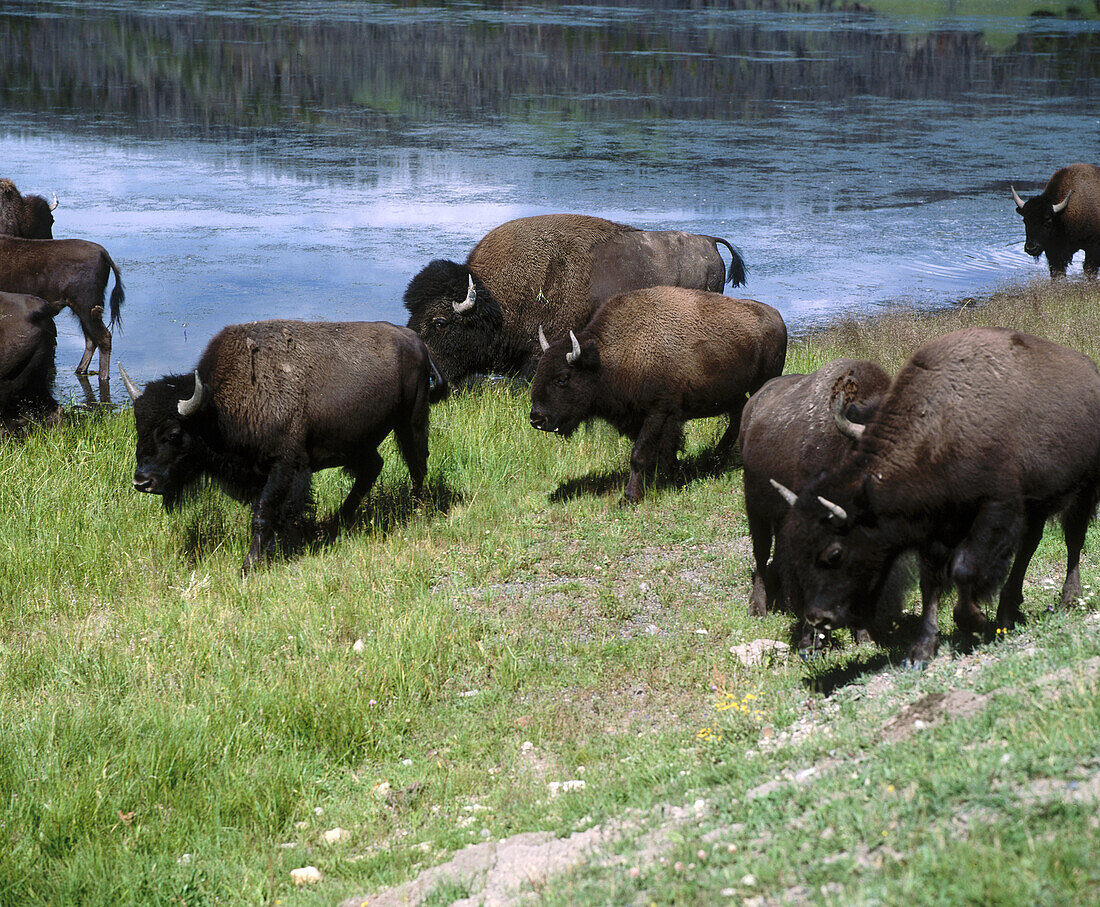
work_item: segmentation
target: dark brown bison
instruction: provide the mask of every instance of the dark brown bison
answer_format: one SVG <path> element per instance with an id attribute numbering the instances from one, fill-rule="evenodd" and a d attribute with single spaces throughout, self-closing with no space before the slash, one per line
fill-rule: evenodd
<path id="1" fill-rule="evenodd" d="M 31 239 L 51 239 L 54 220 L 52 212 L 57 206 L 56 194 L 52 205 L 40 196 L 34 195 L 23 196 L 10 179 L 0 179 L 0 235 L 8 235 Z"/>
<path id="2" fill-rule="evenodd" d="M 1100 167 L 1083 163 L 1076 163 L 1060 169 L 1053 174 L 1042 193 L 1024 202 L 1012 187 L 1012 196 L 1025 227 L 1025 251 L 1036 258 L 1045 252 L 1051 278 L 1065 277 L 1067 267 L 1076 251 L 1085 250 L 1084 273 L 1088 278 L 1095 278 L 1100 264 Z"/>
<path id="3" fill-rule="evenodd" d="M 134 486 L 138 491 L 162 495 L 165 509 L 175 508 L 184 492 L 204 475 L 218 482 L 230 494 L 253 505 L 252 540 L 242 570 L 269 556 L 277 540 L 297 528 L 310 505 L 312 472 L 341 466 L 355 479 L 339 514 L 348 523 L 384 465 L 377 447 L 391 431 L 408 468 L 416 497 L 421 496 L 427 469 L 429 403 L 445 394 L 447 385 L 436 369 L 423 342 L 408 329 L 381 322 L 311 323 L 295 321 L 263 321 L 226 327 L 209 342 L 193 375 L 163 376 L 140 391 L 123 371 L 123 377 L 134 402 L 137 441 Z"/>
<path id="4" fill-rule="evenodd" d="M 499 373 L 530 379 L 541 353 L 537 338 L 540 325 L 551 336 L 561 336 L 584 325 L 604 298 L 649 286 L 670 285 L 720 292 L 727 279 L 737 285 L 744 281 L 745 269 L 740 254 L 726 240 L 676 231 L 646 231 L 594 217 L 571 214 L 556 214 L 521 218 L 496 227 L 477 243 L 464 264 L 441 260 L 432 261 L 409 284 L 403 299 L 410 314 L 408 325 L 424 339 L 441 369 L 452 382 L 476 373 Z M 724 245 L 732 255 L 728 276 L 716 245 Z"/>
<path id="5" fill-rule="evenodd" d="M 673 287 L 654 287 L 613 297 L 602 304 L 582 331 L 545 346 L 532 386 L 531 424 L 537 429 L 569 437 L 581 423 L 599 417 L 635 441 L 623 499 L 633 504 L 642 498 L 644 481 L 655 472 L 667 473 L 675 463 L 684 421 L 728 413 L 730 422 L 715 451 L 721 456 L 727 455 L 738 435 L 741 415 L 747 396 L 782 372 L 788 335 L 782 318 L 775 309 L 757 301 L 733 299 L 717 293 Z"/>
<path id="6" fill-rule="evenodd" d="M 789 512 L 789 504 L 777 495 L 772 483 L 777 482 L 789 488 L 801 488 L 824 471 L 836 467 L 855 441 L 838 431 L 833 406 L 846 408 L 850 419 L 855 408 L 873 406 L 889 385 L 890 377 L 879 365 L 865 360 L 838 359 L 810 374 L 790 374 L 771 379 L 750 398 L 743 411 L 738 442 L 742 458 L 745 504 L 755 563 L 749 613 L 755 616 L 764 616 L 780 597 L 778 564 L 769 560 L 778 529 Z M 800 614 L 802 609 L 793 602 L 790 608 Z"/>
<path id="7" fill-rule="evenodd" d="M 28 419 L 55 416 L 60 410 L 52 394 L 55 366 L 56 331 L 53 320 L 62 306 L 33 296 L 0 292 L 0 425 L 6 428 L 17 428 Z"/>
<path id="8" fill-rule="evenodd" d="M 937 606 L 945 582 L 953 582 L 959 594 L 954 619 L 963 632 L 986 632 L 989 626 L 978 604 L 1001 589 L 995 626 L 1008 629 L 1019 619 L 1024 574 L 1049 518 L 1060 516 L 1068 549 L 1067 573 L 1060 598 L 1063 606 L 1080 596 L 1079 557 L 1100 493 L 1100 374 L 1087 356 L 1049 341 L 1004 328 L 969 328 L 936 339 L 919 348 L 902 368 L 865 426 L 851 426 L 860 439 L 838 467 L 804 485 L 780 531 L 785 582 L 797 583 L 809 623 L 824 629 L 869 623 L 889 568 L 904 551 L 916 551 L 929 569 L 922 569 L 923 614 L 921 635 L 910 651 L 910 660 L 921 665 L 934 655 L 938 641 Z"/>
<path id="9" fill-rule="evenodd" d="M 79 320 L 85 339 L 85 350 L 76 370 L 77 375 L 86 375 L 95 350 L 99 349 L 100 381 L 108 381 L 110 376 L 111 334 L 102 319 L 106 286 L 113 271 L 115 282 L 110 299 L 111 327 L 120 322 L 120 306 L 124 299 L 124 290 L 118 268 L 104 248 L 96 243 L 76 239 L 54 240 L 34 240 L 0 236 L 0 290 L 34 295 L 67 305 Z"/>

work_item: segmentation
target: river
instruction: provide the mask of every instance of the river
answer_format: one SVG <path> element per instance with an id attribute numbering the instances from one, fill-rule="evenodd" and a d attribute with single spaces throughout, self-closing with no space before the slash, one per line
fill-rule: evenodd
<path id="1" fill-rule="evenodd" d="M 899 304 L 932 307 L 1047 272 L 1022 251 L 1023 229 L 1009 196 L 1010 183 L 1027 197 L 1065 162 L 1100 159 L 1100 23 L 1042 18 L 889 17 L 863 13 L 790 13 L 739 8 L 746 4 L 623 3 L 594 6 L 509 3 L 424 4 L 245 2 L 8 2 L 0 12 L 0 168 L 24 192 L 59 195 L 54 236 L 92 239 L 106 246 L 122 270 L 127 296 L 113 354 L 138 381 L 191 367 L 210 336 L 224 324 L 269 317 L 407 320 L 400 298 L 409 279 L 435 256 L 461 260 L 484 232 L 513 217 L 560 211 L 589 213 L 649 228 L 681 229 L 726 237 L 741 249 L 749 269 L 748 285 L 735 292 L 776 305 L 794 332 L 845 313 L 864 314 Z M 64 398 L 81 396 L 73 371 L 84 345 L 75 319 L 59 318 L 58 389 Z"/>

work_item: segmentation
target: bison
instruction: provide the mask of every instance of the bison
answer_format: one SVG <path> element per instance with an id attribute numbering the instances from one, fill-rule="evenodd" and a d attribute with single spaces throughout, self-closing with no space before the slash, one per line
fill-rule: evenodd
<path id="1" fill-rule="evenodd" d="M 644 481 L 657 471 L 667 473 L 675 462 L 685 420 L 729 414 L 729 424 L 715 451 L 724 457 L 737 439 L 745 398 L 783 370 L 787 340 L 786 327 L 778 311 L 763 303 L 726 297 L 717 293 L 673 287 L 655 287 L 616 296 L 604 302 L 584 329 L 552 344 L 540 337 L 544 352 L 533 380 L 530 420 L 533 428 L 569 437 L 581 423 L 599 417 L 635 441 L 623 500 L 634 504 L 642 498 Z"/>
<path id="2" fill-rule="evenodd" d="M 55 194 L 53 205 L 38 195 L 22 195 L 10 179 L 0 179 L 0 235 L 7 235 L 31 239 L 52 239 L 52 230 L 54 219 L 52 212 L 57 208 L 57 199 Z"/>
<path id="3" fill-rule="evenodd" d="M 836 466 L 854 443 L 836 428 L 833 405 L 851 408 L 873 406 L 889 385 L 891 377 L 874 362 L 840 358 L 808 375 L 790 374 L 771 379 L 751 397 L 743 410 L 738 443 L 742 458 L 745 505 L 754 557 L 749 613 L 761 617 L 780 600 L 778 563 L 768 564 L 777 531 L 790 508 L 776 493 L 772 483 L 777 482 L 787 487 L 801 487 L 826 470 Z M 792 609 L 801 614 L 798 604 L 792 604 Z"/>
<path id="4" fill-rule="evenodd" d="M 1064 277 L 1069 263 L 1076 251 L 1085 250 L 1084 273 L 1088 278 L 1095 278 L 1100 264 L 1100 167 L 1083 163 L 1076 163 L 1060 169 L 1054 173 L 1041 194 L 1025 201 L 1010 187 L 1017 211 L 1024 220 L 1025 232 L 1025 252 L 1036 258 L 1045 252 L 1051 278 Z"/>
<path id="5" fill-rule="evenodd" d="M 212 337 L 193 374 L 162 377 L 140 391 L 123 371 L 123 377 L 134 404 L 137 439 L 134 486 L 138 491 L 161 495 L 167 511 L 177 506 L 184 492 L 207 475 L 234 497 L 252 504 L 252 541 L 241 570 L 269 557 L 277 540 L 288 538 L 310 506 L 312 472 L 341 466 L 355 479 L 338 515 L 347 524 L 379 475 L 384 461 L 376 449 L 391 430 L 411 475 L 415 495 L 420 498 L 427 470 L 429 403 L 441 398 L 448 390 L 423 343 L 411 330 L 382 322 L 313 323 L 279 320 L 228 326 Z"/>
<path id="6" fill-rule="evenodd" d="M 922 665 L 935 654 L 938 640 L 937 606 L 944 584 L 953 581 L 958 593 L 954 622 L 962 632 L 985 633 L 990 627 L 978 604 L 1000 590 L 995 626 L 1007 630 L 1019 620 L 1024 574 L 1049 518 L 1060 517 L 1067 545 L 1067 571 L 1060 598 L 1063 606 L 1080 596 L 1079 560 L 1087 528 L 1100 496 L 1100 375 L 1092 361 L 1075 350 L 1007 328 L 967 328 L 930 341 L 916 351 L 895 378 L 865 426 L 847 426 L 859 441 L 835 469 L 803 485 L 799 494 L 784 490 L 794 506 L 780 530 L 785 582 L 796 583 L 805 604 L 806 621 L 822 629 L 869 623 L 889 568 L 904 551 L 916 551 L 922 560 L 922 629 L 908 660 Z"/>
<path id="7" fill-rule="evenodd" d="M 572 214 L 555 214 L 520 218 L 496 227 L 477 243 L 464 264 L 436 259 L 410 281 L 403 300 L 410 314 L 408 325 L 424 339 L 442 371 L 453 383 L 478 372 L 512 375 L 529 381 L 541 353 L 537 337 L 540 325 L 554 337 L 584 326 L 599 303 L 614 295 L 655 285 L 673 285 L 720 292 L 727 281 L 737 285 L 744 283 L 745 269 L 740 253 L 724 239 L 675 231 L 645 231 L 599 218 Z M 728 274 L 716 246 L 724 245 L 732 255 Z"/>
<path id="8" fill-rule="evenodd" d="M 69 306 L 79 320 L 85 339 L 85 350 L 75 374 L 86 375 L 95 350 L 99 349 L 100 381 L 108 381 L 110 376 L 111 334 L 102 319 L 106 287 L 112 271 L 116 282 L 110 298 L 111 327 L 120 322 L 120 306 L 124 300 L 124 290 L 118 268 L 105 249 L 96 243 L 77 239 L 53 240 L 33 240 L 0 235 L 0 290 L 34 295 Z"/>
<path id="9" fill-rule="evenodd" d="M 53 319 L 62 306 L 34 296 L 0 292 L 0 424 L 7 428 L 19 427 L 26 419 L 41 416 L 51 417 L 59 413 L 59 407 L 52 395 L 55 367 L 56 330 Z"/>

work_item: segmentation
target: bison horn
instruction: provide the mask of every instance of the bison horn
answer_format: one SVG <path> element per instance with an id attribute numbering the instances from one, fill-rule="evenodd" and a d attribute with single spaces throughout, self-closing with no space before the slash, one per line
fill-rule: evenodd
<path id="1" fill-rule="evenodd" d="M 142 392 L 131 379 L 123 367 L 119 362 L 119 371 L 123 380 L 124 385 L 132 400 L 135 401 L 140 397 Z"/>
<path id="2" fill-rule="evenodd" d="M 1066 208 L 1073 190 L 1070 190 L 1067 194 L 1063 201 L 1052 206 L 1052 210 L 1053 214 L 1061 214 Z"/>
<path id="3" fill-rule="evenodd" d="M 579 343 L 573 331 L 569 330 L 569 335 L 572 345 L 572 351 L 566 354 L 566 360 L 567 364 L 572 364 L 577 360 L 580 355 L 581 351 Z"/>
<path id="4" fill-rule="evenodd" d="M 1018 209 L 1019 208 L 1023 208 L 1025 203 L 1023 199 L 1022 200 L 1014 188 L 1015 187 L 1010 185 L 1010 187 L 1014 201 Z"/>
<path id="5" fill-rule="evenodd" d="M 188 417 L 198 412 L 202 408 L 204 393 L 204 389 L 197 370 L 194 375 L 195 385 L 194 393 L 190 399 L 186 400 L 180 400 L 177 407 L 178 411 L 181 416 Z"/>
<path id="6" fill-rule="evenodd" d="M 842 521 L 847 523 L 848 515 L 844 509 L 838 505 L 818 495 L 817 501 L 827 510 Z"/>
<path id="7" fill-rule="evenodd" d="M 470 274 L 467 295 L 464 301 L 460 303 L 456 302 L 452 304 L 456 313 L 461 314 L 471 310 L 474 306 L 476 301 L 476 292 L 473 282 L 472 276 Z"/>
<path id="8" fill-rule="evenodd" d="M 797 501 L 797 495 L 792 491 L 777 481 L 772 477 L 769 482 L 790 506 L 794 506 Z"/>
<path id="9" fill-rule="evenodd" d="M 840 432 L 850 438 L 858 442 L 862 437 L 866 429 L 865 425 L 852 422 L 844 416 L 842 412 L 836 411 L 834 415 L 835 424 Z"/>
<path id="10" fill-rule="evenodd" d="M 549 344 L 546 338 L 542 325 L 540 325 L 538 331 L 538 337 L 541 349 L 545 353 L 549 348 Z"/>

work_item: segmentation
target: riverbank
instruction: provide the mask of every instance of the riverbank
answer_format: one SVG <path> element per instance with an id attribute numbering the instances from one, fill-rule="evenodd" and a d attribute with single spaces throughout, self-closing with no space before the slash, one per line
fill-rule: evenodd
<path id="1" fill-rule="evenodd" d="M 725 420 L 692 423 L 686 436 L 687 481 L 651 492 L 636 509 L 618 508 L 630 445 L 603 425 L 565 442 L 530 429 L 526 393 L 493 386 L 447 400 L 432 410 L 429 506 L 414 508 L 403 463 L 387 441 L 386 467 L 355 528 L 241 580 L 237 571 L 247 546 L 248 510 L 211 489 L 172 517 L 130 487 L 134 445 L 131 414 L 74 413 L 61 429 L 0 442 L 0 509 L 5 515 L 0 632 L 0 804 L 0 901 L 68 903 L 332 903 L 398 885 L 476 845 L 535 831 L 586 843 L 584 863 L 546 857 L 557 876 L 531 875 L 546 902 L 929 902 L 1084 903 L 1097 898 L 1100 621 L 1096 621 L 1100 532 L 1091 528 L 1081 571 L 1088 598 L 1072 611 L 1049 615 L 1065 563 L 1058 531 L 1047 532 L 1024 586 L 1029 624 L 1000 645 L 969 649 L 954 637 L 948 601 L 940 654 L 923 675 L 899 669 L 905 649 L 844 646 L 809 665 L 781 651 L 750 667 L 733 650 L 759 639 L 787 641 L 788 617 L 748 618 L 750 552 L 738 471 L 711 476 L 700 464 Z M 896 312 L 871 321 L 838 323 L 791 344 L 786 371 L 807 371 L 839 355 L 872 357 L 894 371 L 920 341 L 967 324 L 1006 324 L 1074 346 L 1100 361 L 1100 316 L 1093 287 L 1036 282 L 933 315 Z M 486 876 L 436 877 L 422 892 L 432 905 L 480 895 Z M 321 522 L 339 506 L 347 480 L 325 472 L 314 479 Z M 291 871 L 316 866 L 322 880 L 296 888 Z"/>

